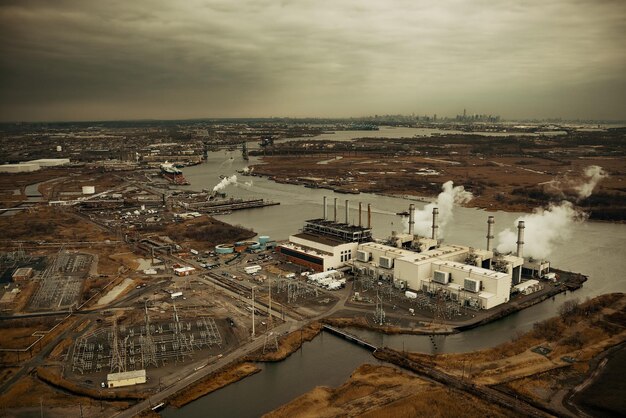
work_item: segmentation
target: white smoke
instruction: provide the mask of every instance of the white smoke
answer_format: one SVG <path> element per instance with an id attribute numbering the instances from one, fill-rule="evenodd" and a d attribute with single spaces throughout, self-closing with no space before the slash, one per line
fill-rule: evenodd
<path id="1" fill-rule="evenodd" d="M 237 176 L 235 175 L 231 175 L 233 176 L 223 178 L 213 189 L 213 192 L 216 192 L 225 189 L 228 185 L 237 183 Z"/>
<path id="2" fill-rule="evenodd" d="M 607 172 L 602 169 L 602 167 L 596 165 L 592 165 L 585 168 L 584 173 L 585 182 L 581 184 L 574 187 L 574 189 L 578 194 L 579 198 L 582 199 L 589 197 L 592 193 L 594 189 L 601 180 L 609 176 Z"/>
<path id="3" fill-rule="evenodd" d="M 570 235 L 573 224 L 585 219 L 585 214 L 576 210 L 571 202 L 564 201 L 557 205 L 551 204 L 548 209 L 536 208 L 532 214 L 521 216 L 515 220 L 514 227 L 501 231 L 498 235 L 498 242 L 497 251 L 501 253 L 515 252 L 517 247 L 517 226 L 519 221 L 525 221 L 523 253 L 524 257 L 532 257 L 536 259 L 546 259 L 552 252 L 555 246 L 567 239 Z"/>
<path id="4" fill-rule="evenodd" d="M 473 197 L 472 193 L 465 190 L 463 186 L 454 186 L 452 181 L 448 181 L 442 185 L 442 191 L 438 196 L 435 202 L 427 204 L 420 210 L 416 209 L 414 216 L 414 233 L 423 236 L 430 236 L 432 223 L 432 211 L 436 206 L 439 210 L 439 217 L 438 221 L 439 227 L 439 235 L 443 236 L 444 227 L 453 219 L 453 209 L 455 204 L 461 204 L 470 201 Z M 408 231 L 408 218 L 405 222 L 405 230 Z"/>
<path id="5" fill-rule="evenodd" d="M 242 171 L 244 174 L 248 174 L 251 171 L 249 167 L 244 167 L 242 170 Z"/>

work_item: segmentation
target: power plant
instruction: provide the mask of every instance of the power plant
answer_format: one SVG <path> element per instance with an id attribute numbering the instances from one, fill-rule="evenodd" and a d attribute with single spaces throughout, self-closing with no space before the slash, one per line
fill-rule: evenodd
<path id="1" fill-rule="evenodd" d="M 306 221 L 300 233 L 290 236 L 288 242 L 279 245 L 276 249 L 290 261 L 318 272 L 340 269 L 348 269 L 358 276 L 367 276 L 382 283 L 391 283 L 395 288 L 414 292 L 421 291 L 430 296 L 440 295 L 461 305 L 481 309 L 489 309 L 509 301 L 511 294 L 522 281 L 522 270 L 529 275 L 541 276 L 549 270 L 549 263 L 532 260 L 526 262 L 523 257 L 524 231 L 524 221 L 519 222 L 516 254 L 499 254 L 492 249 L 494 216 L 489 216 L 487 221 L 486 250 L 453 244 L 443 244 L 439 236 L 439 210 L 436 206 L 432 210 L 431 237 L 422 237 L 415 235 L 415 204 L 409 204 L 407 233 L 393 231 L 390 237 L 382 240 L 373 238 L 371 226 L 371 205 L 368 204 L 367 227 L 362 226 L 362 202 L 358 203 L 358 225 L 350 225 L 350 201 L 344 200 L 345 219 L 342 224 L 337 221 L 337 198 L 334 199 L 334 220 L 327 220 L 327 197 L 323 197 L 323 217 Z"/>

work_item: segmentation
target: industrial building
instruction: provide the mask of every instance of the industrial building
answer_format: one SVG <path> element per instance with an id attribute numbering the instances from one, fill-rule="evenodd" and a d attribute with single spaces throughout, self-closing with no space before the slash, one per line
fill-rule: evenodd
<path id="1" fill-rule="evenodd" d="M 479 309 L 489 309 L 509 301 L 512 287 L 520 283 L 523 264 L 523 238 L 524 222 L 518 224 L 518 242 L 517 255 L 497 255 L 491 249 L 494 219 L 492 215 L 488 218 L 487 239 L 487 250 L 481 250 L 459 245 L 438 245 L 438 210 L 434 207 L 433 212 L 432 234 L 430 238 L 416 237 L 413 233 L 414 206 L 411 204 L 409 212 L 409 234 L 393 234 L 385 243 L 379 242 L 360 243 L 357 247 L 356 257 L 348 262 L 355 273 L 369 276 L 381 281 L 392 282 L 397 289 L 410 289 L 432 295 L 439 295 L 463 305 Z M 534 268 L 541 270 L 546 268 L 544 261 Z"/>
<path id="2" fill-rule="evenodd" d="M 359 225 L 349 225 L 349 201 L 345 200 L 345 223 L 337 222 L 337 198 L 334 199 L 334 216 L 332 220 L 328 219 L 327 206 L 327 200 L 324 196 L 323 211 L 323 218 L 306 221 L 304 226 L 300 233 L 290 236 L 288 242 L 278 246 L 277 251 L 284 256 L 287 260 L 312 270 L 320 272 L 339 268 L 345 266 L 347 262 L 354 258 L 359 244 L 372 241 L 371 222 L 371 208 L 368 204 L 368 217 L 367 228 L 362 225 L 362 206 L 359 202 Z"/>
<path id="3" fill-rule="evenodd" d="M 63 158 L 65 159 L 41 159 L 28 161 L 15 164 L 4 164 L 0 165 L 0 173 L 18 173 L 31 172 L 39 170 L 43 167 L 63 166 L 69 164 L 71 160 Z"/>
<path id="4" fill-rule="evenodd" d="M 114 373 L 107 374 L 107 388 L 113 388 L 126 386 L 130 386 L 138 384 L 146 383 L 146 369 L 137 370 L 124 372 Z"/>

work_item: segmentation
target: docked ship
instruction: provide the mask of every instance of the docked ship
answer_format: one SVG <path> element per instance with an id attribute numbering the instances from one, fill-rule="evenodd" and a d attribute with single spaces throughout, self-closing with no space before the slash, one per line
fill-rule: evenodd
<path id="1" fill-rule="evenodd" d="M 189 183 L 185 178 L 181 170 L 172 163 L 166 162 L 160 166 L 162 176 L 169 181 L 174 184 L 181 185 L 188 185 Z"/>

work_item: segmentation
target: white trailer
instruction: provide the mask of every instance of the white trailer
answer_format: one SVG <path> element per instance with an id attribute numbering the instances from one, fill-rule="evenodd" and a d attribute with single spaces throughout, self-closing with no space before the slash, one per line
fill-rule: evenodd
<path id="1" fill-rule="evenodd" d="M 417 293 L 415 292 L 409 291 L 405 291 L 405 297 L 409 298 L 410 299 L 416 299 L 417 297 Z"/>
<path id="2" fill-rule="evenodd" d="M 175 299 L 182 296 L 183 294 L 183 293 L 179 291 L 180 292 L 175 292 L 171 294 L 171 299 Z"/>
<path id="3" fill-rule="evenodd" d="M 253 266 L 248 266 L 244 267 L 244 271 L 248 274 L 251 274 L 259 272 L 262 268 L 260 265 L 251 265 Z"/>
<path id="4" fill-rule="evenodd" d="M 190 253 L 194 255 L 198 255 L 199 253 L 198 251 L 194 249 L 190 249 Z"/>

